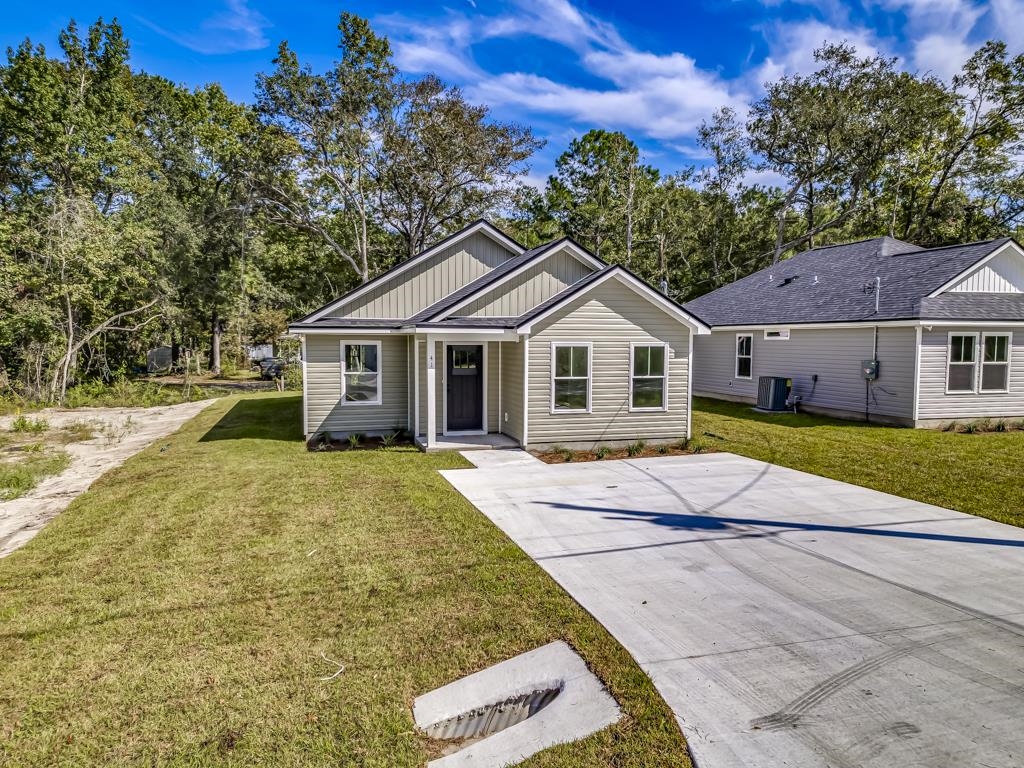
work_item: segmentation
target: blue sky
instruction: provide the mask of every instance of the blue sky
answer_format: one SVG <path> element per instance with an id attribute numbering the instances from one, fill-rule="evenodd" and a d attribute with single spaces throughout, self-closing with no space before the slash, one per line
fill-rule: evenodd
<path id="1" fill-rule="evenodd" d="M 52 48 L 60 29 L 73 17 L 83 26 L 100 17 L 118 17 L 131 41 L 134 66 L 192 86 L 218 80 L 235 99 L 251 100 L 255 73 L 269 69 L 279 41 L 286 38 L 304 61 L 323 69 L 336 57 L 337 17 L 342 8 L 367 17 L 391 40 L 398 65 L 410 75 L 432 72 L 463 88 L 469 99 L 490 105 L 495 116 L 532 126 L 549 143 L 532 162 L 531 180 L 541 183 L 572 138 L 593 127 L 623 130 L 641 146 L 646 160 L 666 173 L 702 161 L 694 142 L 695 129 L 719 106 L 730 105 L 741 111 L 760 94 L 763 82 L 812 68 L 812 51 L 826 40 L 852 42 L 863 52 L 896 56 L 904 68 L 949 78 L 976 47 L 989 38 L 1005 39 L 1013 52 L 1024 50 L 1024 0 L 857 0 L 718 0 L 639 3 L 610 0 L 452 0 L 446 3 L 365 1 L 345 3 L 257 0 L 208 0 L 204 2 L 145 3 L 52 1 L 45 3 L 16 3 L 7 7 L 0 42 L 9 47 L 28 37 Z"/>

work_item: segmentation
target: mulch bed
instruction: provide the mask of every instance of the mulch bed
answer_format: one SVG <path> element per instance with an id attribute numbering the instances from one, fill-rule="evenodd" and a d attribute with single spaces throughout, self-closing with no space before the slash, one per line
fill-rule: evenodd
<path id="1" fill-rule="evenodd" d="M 410 447 L 414 445 L 412 441 L 408 436 L 403 434 L 387 445 L 381 437 L 373 436 L 365 436 L 361 438 L 357 445 L 353 446 L 347 439 L 334 439 L 321 435 L 315 435 L 307 443 L 307 449 L 311 451 L 331 452 L 340 451 L 355 451 L 378 450 L 384 448 Z"/>
<path id="2" fill-rule="evenodd" d="M 646 458 L 664 456 L 690 455 L 713 452 L 713 448 L 691 441 L 690 445 L 683 449 L 680 443 L 645 446 L 641 451 L 635 451 L 631 454 L 627 448 L 610 448 L 598 455 L 597 451 L 564 449 L 556 450 L 530 451 L 535 457 L 548 464 L 556 464 L 634 458 Z"/>

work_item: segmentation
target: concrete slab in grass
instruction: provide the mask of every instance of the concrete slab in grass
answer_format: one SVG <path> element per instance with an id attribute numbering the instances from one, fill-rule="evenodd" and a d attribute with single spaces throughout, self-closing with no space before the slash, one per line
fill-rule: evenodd
<path id="1" fill-rule="evenodd" d="M 439 728 L 447 734 L 473 737 L 476 731 L 471 722 L 487 716 L 485 710 L 498 703 L 524 701 L 531 697 L 545 705 L 529 717 L 524 710 L 519 721 L 493 733 L 504 723 L 496 722 L 481 739 L 469 742 L 461 749 L 429 763 L 429 768 L 491 768 L 515 764 L 548 747 L 581 739 L 616 722 L 621 715 L 617 704 L 579 656 L 565 642 L 557 641 L 508 660 L 418 697 L 414 704 L 414 717 L 417 727 L 428 733 Z M 497 719 L 515 717 L 513 704 L 511 714 L 499 715 Z"/>

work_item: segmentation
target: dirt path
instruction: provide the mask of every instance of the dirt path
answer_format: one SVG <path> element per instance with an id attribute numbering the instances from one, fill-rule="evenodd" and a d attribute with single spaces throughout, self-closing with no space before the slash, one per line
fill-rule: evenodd
<path id="1" fill-rule="evenodd" d="M 215 401 L 205 400 L 197 402 L 151 408 L 106 408 L 50 409 L 32 414 L 33 418 L 46 419 L 52 429 L 76 422 L 93 424 L 96 436 L 88 441 L 68 444 L 65 449 L 72 457 L 71 465 L 62 473 L 42 480 L 36 488 L 20 498 L 0 503 L 0 557 L 4 557 L 25 544 L 99 477 L 157 440 L 171 433 Z M 7 430 L 15 417 L 0 417 L 0 430 Z"/>

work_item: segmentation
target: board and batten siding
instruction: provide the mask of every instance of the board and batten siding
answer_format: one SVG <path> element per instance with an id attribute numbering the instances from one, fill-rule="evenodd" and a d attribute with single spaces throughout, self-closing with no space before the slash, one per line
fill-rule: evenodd
<path id="1" fill-rule="evenodd" d="M 515 255 L 486 235 L 477 233 L 434 254 L 408 270 L 384 281 L 362 296 L 330 313 L 333 317 L 404 319 L 412 316 L 469 283 Z"/>
<path id="2" fill-rule="evenodd" d="M 309 434 L 325 431 L 346 433 L 351 432 L 379 432 L 408 427 L 408 384 L 407 341 L 404 336 L 390 335 L 367 335 L 358 338 L 312 334 L 306 337 L 306 404 Z M 342 341 L 379 341 L 381 345 L 381 365 L 382 405 L 375 406 L 343 404 L 341 400 L 341 345 Z"/>
<path id="3" fill-rule="evenodd" d="M 920 356 L 920 389 L 918 405 L 918 419 L 922 421 L 1012 417 L 1024 417 L 1024 329 L 964 327 L 922 329 Z M 1002 333 L 1011 334 L 1009 393 L 945 394 L 946 385 L 949 333 Z"/>
<path id="4" fill-rule="evenodd" d="M 763 328 L 748 332 L 753 336 L 752 359 L 752 378 L 745 379 L 736 378 L 736 331 L 714 331 L 709 335 L 694 337 L 694 393 L 755 402 L 759 375 L 792 378 L 795 393 L 803 398 L 801 406 L 813 409 L 825 409 L 848 415 L 862 415 L 865 411 L 865 394 L 869 413 L 901 420 L 912 420 L 913 412 L 916 335 L 913 328 L 878 328 L 879 379 L 868 387 L 861 375 L 861 361 L 873 357 L 873 327 L 857 328 L 811 329 L 791 328 L 789 340 L 765 339 Z M 819 377 L 816 385 L 811 378 L 815 374 Z"/>
<path id="5" fill-rule="evenodd" d="M 524 373 L 523 367 L 526 342 L 501 342 L 501 425 L 499 431 L 521 442 L 523 437 L 523 395 Z"/>
<path id="6" fill-rule="evenodd" d="M 519 317 L 592 272 L 592 268 L 564 250 L 548 255 L 540 262 L 495 288 L 454 313 L 460 316 L 480 316 Z"/>
<path id="7" fill-rule="evenodd" d="M 1015 249 L 1011 247 L 998 254 L 981 267 L 950 288 L 948 292 L 955 293 L 1024 293 L 1024 261 Z"/>
<path id="8" fill-rule="evenodd" d="M 596 445 L 613 442 L 678 440 L 686 437 L 688 422 L 689 329 L 684 325 L 617 280 L 609 280 L 571 302 L 538 327 L 529 340 L 529 393 L 527 441 L 529 445 L 572 444 Z M 592 342 L 591 413 L 551 413 L 551 342 Z M 668 343 L 668 409 L 664 411 L 629 411 L 630 343 Z"/>

